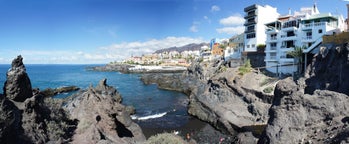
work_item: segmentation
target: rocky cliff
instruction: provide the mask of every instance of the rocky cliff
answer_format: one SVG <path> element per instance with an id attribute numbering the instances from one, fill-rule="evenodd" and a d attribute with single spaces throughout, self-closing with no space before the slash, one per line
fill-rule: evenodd
<path id="1" fill-rule="evenodd" d="M 273 95 L 262 92 L 264 88 L 269 86 L 273 87 L 276 81 L 271 78 L 257 72 L 252 72 L 243 76 L 238 74 L 238 68 L 231 62 L 227 63 L 220 60 L 213 62 L 198 62 L 190 66 L 187 71 L 182 74 L 157 74 L 145 75 L 141 78 L 146 84 L 153 83 L 157 83 L 160 88 L 180 91 L 189 95 L 190 102 L 188 106 L 188 112 L 202 120 L 210 123 L 221 130 L 234 135 L 238 132 L 249 131 L 253 131 L 253 133 L 261 133 L 254 130 L 254 127 L 259 127 L 266 124 L 268 119 L 268 110 L 271 104 Z"/>
<path id="2" fill-rule="evenodd" d="M 3 143 L 101 143 L 141 143 L 146 140 L 139 126 L 131 121 L 130 114 L 132 109 L 121 104 L 121 97 L 113 87 L 106 85 L 106 80 L 102 80 L 97 87 L 82 91 L 66 101 L 45 97 L 45 94 L 36 89 L 32 90 L 30 80 L 26 72 L 22 57 L 18 56 L 12 63 L 11 69 L 7 73 L 7 79 L 4 86 L 4 95 L 0 95 L 0 142 Z M 64 103 L 66 109 L 61 108 Z"/>

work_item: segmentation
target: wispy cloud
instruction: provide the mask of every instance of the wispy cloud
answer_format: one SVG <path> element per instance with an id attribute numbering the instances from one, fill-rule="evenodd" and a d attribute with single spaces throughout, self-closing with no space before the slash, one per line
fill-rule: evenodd
<path id="1" fill-rule="evenodd" d="M 216 31 L 221 34 L 224 33 L 224 34 L 228 34 L 230 35 L 243 33 L 244 29 L 245 29 L 243 25 L 244 21 L 245 21 L 243 17 L 239 14 L 235 14 L 235 15 L 230 16 L 220 19 L 219 23 L 224 26 L 221 28 L 217 28 Z"/>
<path id="2" fill-rule="evenodd" d="M 210 25 L 211 23 L 211 18 L 210 20 L 208 16 L 205 16 L 203 17 L 205 21 L 206 20 Z"/>
<path id="3" fill-rule="evenodd" d="M 216 5 L 212 5 L 214 6 L 211 6 L 211 10 L 209 11 L 213 12 L 217 12 L 220 11 L 220 7 Z"/>
<path id="4" fill-rule="evenodd" d="M 198 32 L 198 28 L 197 25 L 193 25 L 188 29 L 192 32 Z"/>
<path id="5" fill-rule="evenodd" d="M 226 26 L 229 25 L 242 25 L 244 22 L 245 21 L 243 17 L 239 14 L 234 14 L 236 15 L 231 16 L 221 19 L 220 19 L 219 23 Z"/>

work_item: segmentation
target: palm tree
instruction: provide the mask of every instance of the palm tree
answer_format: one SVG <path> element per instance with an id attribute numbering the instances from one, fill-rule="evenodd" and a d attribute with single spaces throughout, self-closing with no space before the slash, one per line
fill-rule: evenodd
<path id="1" fill-rule="evenodd" d="M 303 49 L 307 49 L 306 48 L 305 46 L 301 47 L 299 46 L 295 46 L 293 51 L 286 52 L 288 53 L 287 54 L 293 57 L 296 64 L 297 64 L 298 68 L 298 73 L 300 74 L 302 71 L 303 55 Z"/>

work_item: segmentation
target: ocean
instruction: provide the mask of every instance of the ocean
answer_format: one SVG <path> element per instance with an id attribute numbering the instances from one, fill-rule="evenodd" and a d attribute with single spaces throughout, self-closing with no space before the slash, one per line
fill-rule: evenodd
<path id="1" fill-rule="evenodd" d="M 97 66 L 95 65 L 60 65 L 48 64 L 50 65 L 42 64 L 27 64 L 26 67 L 33 88 L 38 88 L 41 90 L 48 88 L 55 88 L 65 86 L 77 86 L 82 89 L 86 89 L 91 85 L 96 86 L 101 79 L 107 78 L 107 84 L 116 88 L 122 96 L 122 103 L 125 105 L 133 105 L 136 109 L 136 114 L 131 116 L 141 127 L 150 128 L 174 128 L 183 126 L 189 121 L 190 117 L 187 112 L 187 108 L 186 108 L 188 101 L 187 96 L 181 93 L 177 92 L 158 89 L 155 84 L 148 85 L 144 85 L 140 78 L 140 74 L 124 74 L 117 72 L 102 72 L 88 71 L 84 68 L 88 66 Z M 6 79 L 6 72 L 10 69 L 10 65 L 0 65 L 0 93 L 3 93 L 3 86 Z M 65 93 L 55 96 L 55 98 L 65 98 L 73 93 Z"/>

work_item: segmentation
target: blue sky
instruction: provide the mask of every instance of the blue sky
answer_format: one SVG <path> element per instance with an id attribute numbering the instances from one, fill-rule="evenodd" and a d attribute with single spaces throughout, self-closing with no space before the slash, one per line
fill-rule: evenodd
<path id="1" fill-rule="evenodd" d="M 243 31 L 243 8 L 256 3 L 262 5 L 267 4 L 277 8 L 280 14 L 287 14 L 289 7 L 292 11 L 298 10 L 302 7 L 308 7 L 313 5 L 314 0 L 295 0 L 291 1 L 271 0 L 170 0 L 36 0 L 32 1 L 24 0 L 0 0 L 0 63 L 9 64 L 13 58 L 20 54 L 24 57 L 25 63 L 65 63 L 69 64 L 92 63 L 106 63 L 117 60 L 121 60 L 131 55 L 140 55 L 146 53 L 151 53 L 158 49 L 175 46 L 180 46 L 191 43 L 208 42 L 212 38 L 228 38 Z M 348 2 L 341 0 L 316 0 L 320 12 L 330 12 L 334 14 L 343 14 L 345 18 L 347 17 L 346 10 L 346 5 Z"/>

